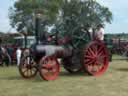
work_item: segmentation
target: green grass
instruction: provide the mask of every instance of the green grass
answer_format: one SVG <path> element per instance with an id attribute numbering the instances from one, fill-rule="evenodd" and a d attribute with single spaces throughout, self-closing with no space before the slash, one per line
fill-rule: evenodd
<path id="1" fill-rule="evenodd" d="M 72 74 L 70 74 L 67 72 L 62 68 L 61 67 L 61 72 L 58 78 L 54 81 L 46 81 L 42 80 L 39 76 L 37 76 L 33 79 L 27 80 L 22 78 L 19 73 L 17 67 L 0 67 L 0 96 L 127 96 L 128 94 L 128 62 L 124 60 L 114 60 L 110 65 L 107 71 L 104 75 L 98 77 L 94 77 L 90 76 L 86 73 Z"/>

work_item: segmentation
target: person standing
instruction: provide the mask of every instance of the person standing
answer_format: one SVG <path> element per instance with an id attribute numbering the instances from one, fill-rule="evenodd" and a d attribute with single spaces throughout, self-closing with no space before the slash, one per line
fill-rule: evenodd
<path id="1" fill-rule="evenodd" d="M 21 59 L 21 57 L 22 51 L 19 47 L 16 51 L 17 62 L 17 66 L 19 66 Z"/>
<path id="2" fill-rule="evenodd" d="M 103 41 L 104 39 L 104 33 L 105 35 L 104 26 L 101 24 L 99 24 L 96 29 L 95 34 L 95 38 L 96 40 L 100 40 Z"/>

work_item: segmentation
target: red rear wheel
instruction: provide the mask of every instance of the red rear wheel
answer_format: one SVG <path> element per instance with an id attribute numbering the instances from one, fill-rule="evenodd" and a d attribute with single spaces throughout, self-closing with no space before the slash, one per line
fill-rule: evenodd
<path id="1" fill-rule="evenodd" d="M 25 57 L 21 60 L 21 64 L 19 66 L 19 71 L 22 77 L 28 79 L 35 77 L 38 71 L 36 63 L 32 57 L 28 56 L 26 57 Z"/>
<path id="2" fill-rule="evenodd" d="M 107 69 L 109 64 L 108 53 L 107 49 L 106 48 L 104 43 L 102 42 L 95 41 L 91 42 L 85 49 L 84 52 L 84 66 L 87 72 L 92 75 L 95 76 L 103 74 Z"/>
<path id="3" fill-rule="evenodd" d="M 54 80 L 58 77 L 60 68 L 59 64 L 57 60 L 57 58 L 53 57 L 49 57 L 45 58 L 42 58 L 39 64 L 40 71 L 39 69 L 40 73 L 40 76 L 45 80 L 49 81 L 50 80 Z"/>

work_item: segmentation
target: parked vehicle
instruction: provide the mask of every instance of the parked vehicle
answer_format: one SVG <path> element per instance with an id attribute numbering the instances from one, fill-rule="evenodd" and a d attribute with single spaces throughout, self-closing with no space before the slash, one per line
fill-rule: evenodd
<path id="1" fill-rule="evenodd" d="M 87 71 L 89 74 L 94 76 L 101 75 L 107 70 L 109 63 L 109 56 L 108 51 L 104 42 L 102 41 L 88 39 L 91 38 L 88 36 L 90 36 L 88 32 L 84 33 L 80 33 L 82 34 L 80 37 L 75 35 L 71 36 L 74 38 L 65 37 L 61 38 L 57 37 L 57 38 L 53 40 L 57 42 L 52 44 L 48 42 L 46 43 L 39 43 L 39 37 L 37 40 L 38 34 L 38 29 L 36 29 L 36 33 L 35 35 L 36 39 L 36 43 L 31 47 L 30 48 L 25 50 L 24 53 L 21 63 L 19 67 L 19 71 L 22 77 L 26 78 L 30 78 L 35 77 L 38 72 L 39 72 L 41 77 L 45 80 L 55 80 L 59 74 L 60 70 L 60 63 L 63 64 L 64 68 L 69 72 L 72 73 L 77 72 L 83 69 Z M 61 62 L 58 61 L 58 59 L 61 59 Z M 36 24 L 38 24 L 37 21 Z"/>

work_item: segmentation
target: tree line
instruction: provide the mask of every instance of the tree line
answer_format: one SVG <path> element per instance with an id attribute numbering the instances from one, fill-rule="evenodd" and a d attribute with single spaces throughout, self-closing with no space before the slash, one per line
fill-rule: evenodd
<path id="1" fill-rule="evenodd" d="M 17 0 L 16 2 L 15 0 L 14 6 L 10 7 L 9 15 L 10 21 L 11 26 L 17 29 L 18 32 L 22 32 L 26 28 L 29 33 L 30 34 L 34 34 L 34 28 L 35 28 L 34 24 L 35 18 L 37 14 L 41 14 L 41 21 L 47 21 L 46 22 L 46 26 L 41 27 L 41 31 L 42 33 L 48 30 L 47 26 L 54 26 L 54 30 L 58 30 L 62 33 L 60 34 L 64 33 L 65 35 L 72 36 L 72 34 L 75 34 L 80 35 L 79 32 L 81 27 L 83 27 L 87 29 L 89 27 L 95 28 L 98 24 L 102 24 L 111 23 L 112 21 L 112 12 L 106 7 L 102 5 L 98 2 L 95 0 Z M 43 23 L 45 22 L 41 22 Z"/>

